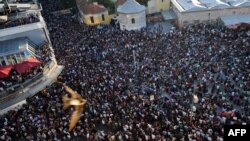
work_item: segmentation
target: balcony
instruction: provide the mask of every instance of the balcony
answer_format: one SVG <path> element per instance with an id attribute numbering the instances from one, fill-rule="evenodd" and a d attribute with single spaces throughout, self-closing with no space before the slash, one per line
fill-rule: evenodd
<path id="1" fill-rule="evenodd" d="M 17 14 L 16 16 L 10 17 L 8 18 L 12 20 L 10 20 L 5 23 L 1 25 L 0 26 L 0 38 L 6 36 L 19 33 L 33 30 L 46 27 L 45 26 L 45 23 L 43 19 L 40 15 L 36 16 L 32 15 L 27 17 L 16 18 Z"/>
<path id="2" fill-rule="evenodd" d="M 59 75 L 63 69 L 65 67 L 56 64 L 55 62 L 51 61 L 47 63 L 43 69 L 43 73 L 39 73 L 35 76 L 30 79 L 26 80 L 24 83 L 18 84 L 9 88 L 4 91 L 0 93 L 0 115 L 7 112 L 12 109 L 15 104 L 19 104 L 26 100 L 26 98 L 30 97 L 34 95 L 38 92 L 42 90 L 54 82 L 54 81 Z"/>
<path id="3" fill-rule="evenodd" d="M 37 20 L 37 19 L 31 22 L 21 23 L 22 24 L 17 24 L 14 26 L 4 28 L 0 29 L 0 41 L 10 40 L 13 39 L 17 38 L 26 37 L 30 39 L 33 42 L 38 45 L 44 42 L 50 42 L 48 33 L 47 28 L 42 16 L 38 15 L 39 20 Z"/>

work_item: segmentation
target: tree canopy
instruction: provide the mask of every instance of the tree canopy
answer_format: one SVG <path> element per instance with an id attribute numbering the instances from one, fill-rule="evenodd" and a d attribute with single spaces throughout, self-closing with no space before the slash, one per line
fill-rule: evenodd
<path id="1" fill-rule="evenodd" d="M 109 11 L 111 14 L 115 13 L 115 3 L 109 0 L 91 0 L 91 2 L 97 2 L 97 3 L 102 5 L 106 7 Z"/>
<path id="2" fill-rule="evenodd" d="M 148 1 L 150 0 L 136 0 L 137 2 L 145 6 L 149 5 L 148 4 Z"/>

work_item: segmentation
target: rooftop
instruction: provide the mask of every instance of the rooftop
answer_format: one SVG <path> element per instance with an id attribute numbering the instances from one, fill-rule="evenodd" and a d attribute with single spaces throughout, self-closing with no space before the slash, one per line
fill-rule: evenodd
<path id="1" fill-rule="evenodd" d="M 106 9 L 104 6 L 97 3 L 89 3 L 85 1 L 87 0 L 76 0 L 76 2 L 80 10 L 85 14 L 96 14 L 101 13 L 107 11 L 107 7 Z"/>
<path id="2" fill-rule="evenodd" d="M 246 14 L 242 15 L 234 15 L 226 16 L 222 16 L 221 19 L 223 22 L 225 26 L 230 26 L 242 23 L 249 24 L 250 24 L 250 14 Z"/>
<path id="3" fill-rule="evenodd" d="M 144 6 L 140 4 L 134 0 L 127 0 L 126 2 L 119 6 L 118 5 L 117 11 L 121 13 L 137 13 L 145 10 L 146 9 L 145 6 Z"/>
<path id="4" fill-rule="evenodd" d="M 188 11 L 186 12 L 195 11 L 207 10 L 214 9 L 221 9 L 235 7 L 246 7 L 250 6 L 250 0 L 171 0 L 173 4 L 177 7 L 179 11 L 183 12 Z"/>
<path id="5" fill-rule="evenodd" d="M 0 14 L 1 12 L 3 15 L 4 11 L 4 7 L 6 3 L 10 8 L 12 12 L 18 11 L 19 9 L 19 11 L 28 10 L 40 10 L 41 8 L 40 4 L 35 0 L 17 0 L 19 1 L 15 0 L 8 0 L 7 4 L 5 1 L 6 0 L 2 0 L 2 1 L 0 0 Z"/>
<path id="6" fill-rule="evenodd" d="M 0 29 L 12 27 L 21 25 L 28 24 L 41 21 L 39 19 L 40 10 L 42 9 L 40 4 L 35 1 L 37 0 L 8 0 L 8 2 L 7 2 L 4 0 L 0 1 Z"/>

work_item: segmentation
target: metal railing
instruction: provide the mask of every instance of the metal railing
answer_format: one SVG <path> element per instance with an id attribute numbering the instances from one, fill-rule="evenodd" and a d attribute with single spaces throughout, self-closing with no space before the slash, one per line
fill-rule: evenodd
<path id="1" fill-rule="evenodd" d="M 40 73 L 38 74 L 32 78 L 27 80 L 21 84 L 16 84 L 6 89 L 5 91 L 1 92 L 0 97 L 0 102 L 2 98 L 7 97 L 10 93 L 12 94 L 16 92 L 17 91 L 19 91 L 24 88 L 28 86 L 38 80 L 43 77 L 43 73 Z"/>
<path id="2" fill-rule="evenodd" d="M 44 75 L 45 74 L 52 68 L 55 63 L 52 60 L 50 61 L 43 67 L 43 71 L 39 73 L 30 79 L 29 79 L 24 82 L 20 84 L 16 84 L 10 87 L 6 88 L 7 89 L 1 92 L 0 93 L 0 105 L 3 101 L 4 102 L 9 99 L 11 98 L 9 97 L 13 98 L 19 96 L 21 91 L 25 88 L 32 85 L 34 83 L 43 77 Z"/>

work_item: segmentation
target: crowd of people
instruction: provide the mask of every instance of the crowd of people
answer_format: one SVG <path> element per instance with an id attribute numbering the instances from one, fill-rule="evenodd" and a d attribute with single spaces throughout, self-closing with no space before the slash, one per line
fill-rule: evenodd
<path id="1" fill-rule="evenodd" d="M 236 31 L 215 25 L 199 24 L 186 27 L 180 30 L 174 30 L 169 33 L 149 32 L 145 29 L 138 31 L 121 31 L 106 24 L 102 29 L 90 26 L 80 25 L 76 22 L 73 14 L 55 16 L 49 12 L 62 9 L 58 0 L 52 1 L 40 0 L 44 8 L 43 15 L 47 22 L 58 63 L 66 67 L 58 78 L 58 81 L 65 83 L 76 91 L 88 101 L 85 110 L 72 133 L 68 131 L 68 125 L 73 108 L 63 112 L 61 97 L 67 94 L 62 86 L 56 83 L 27 100 L 27 104 L 12 111 L 0 117 L 0 140 L 71 140 L 102 141 L 106 140 L 115 141 L 137 140 L 142 141 L 169 141 L 173 140 L 182 141 L 222 141 L 224 132 L 223 125 L 228 124 L 250 124 L 249 98 L 250 84 L 250 38 L 246 31 Z M 198 103 L 193 102 L 194 93 L 199 99 Z"/>
<path id="2" fill-rule="evenodd" d="M 14 66 L 10 72 L 9 76 L 5 78 L 1 78 L 0 81 L 0 92 L 7 92 L 14 92 L 15 90 L 16 89 L 12 86 L 19 86 L 19 88 L 21 84 L 32 78 L 40 73 L 44 72 L 43 71 L 44 66 L 51 61 L 52 55 L 53 54 L 51 49 L 50 48 L 48 43 L 45 43 L 38 48 L 37 47 L 35 54 L 37 55 L 32 57 L 37 57 L 38 60 L 42 62 L 42 64 L 38 66 L 32 68 L 23 73 L 17 73 L 19 72 L 15 70 L 15 65 L 12 66 Z M 22 61 L 17 63 L 17 60 L 14 61 L 18 64 L 21 63 L 26 60 L 22 60 Z M 1 93 L 0 93 L 0 97 L 5 96 L 6 93 L 3 93 L 1 96 Z M 9 91 L 6 91 L 7 90 Z"/>
<path id="3" fill-rule="evenodd" d="M 38 15 L 32 14 L 31 14 L 26 17 L 20 18 L 13 20 L 8 21 L 5 23 L 0 24 L 0 29 L 13 27 L 22 25 L 29 24 L 33 23 L 38 22 L 40 21 Z"/>
<path id="4" fill-rule="evenodd" d="M 29 70 L 29 72 L 21 74 L 19 73 L 14 69 L 11 70 L 9 76 L 6 78 L 4 78 L 0 79 L 0 92 L 4 92 L 5 91 L 5 92 L 10 93 L 14 92 L 16 88 L 19 88 L 21 84 L 28 80 L 33 78 L 35 76 L 43 71 L 42 66 L 39 66 L 35 67 Z M 0 97 L 6 96 L 5 93 L 2 93 L 5 95 L 2 95 L 0 93 Z"/>

